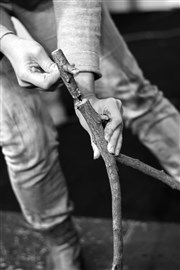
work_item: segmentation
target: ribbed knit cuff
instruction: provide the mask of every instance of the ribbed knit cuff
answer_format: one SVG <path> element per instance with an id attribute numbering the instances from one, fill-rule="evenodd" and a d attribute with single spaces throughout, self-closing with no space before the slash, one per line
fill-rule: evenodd
<path id="1" fill-rule="evenodd" d="M 84 51 L 80 52 L 73 52 L 73 54 L 72 54 L 68 52 L 68 61 L 72 64 L 74 63 L 76 66 L 76 68 L 83 72 L 91 72 L 95 74 L 95 79 L 98 79 L 102 77 L 99 67 L 99 57 L 96 53 L 89 51 Z M 67 53 L 65 52 L 64 52 L 65 54 Z"/>

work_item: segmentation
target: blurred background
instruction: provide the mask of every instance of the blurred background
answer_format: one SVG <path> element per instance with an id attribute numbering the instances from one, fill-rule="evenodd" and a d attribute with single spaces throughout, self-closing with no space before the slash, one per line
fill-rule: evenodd
<path id="1" fill-rule="evenodd" d="M 119 30 L 123 36 L 132 52 L 138 61 L 145 75 L 152 83 L 157 85 L 163 91 L 165 96 L 169 98 L 176 108 L 180 110 L 180 4 L 179 0 L 119 0 L 107 2 L 113 19 Z M 65 105 L 65 109 L 69 121 L 58 126 L 60 159 L 67 182 L 69 188 L 70 196 L 75 205 L 75 210 L 74 214 L 77 216 L 98 217 L 111 217 L 111 197 L 109 185 L 104 165 L 102 160 L 94 161 L 92 157 L 92 151 L 90 146 L 89 137 L 79 124 L 74 114 L 72 100 L 66 89 L 62 89 L 62 101 Z M 122 187 L 123 209 L 123 219 L 144 220 L 148 220 L 180 222 L 180 194 L 159 181 L 146 176 L 130 168 L 118 165 L 121 185 Z M 138 140 L 129 130 L 125 129 L 122 153 L 141 160 L 146 163 L 159 169 L 161 168 L 158 162 L 154 157 Z M 0 152 L 1 179 L 0 184 L 0 210 L 16 211 L 20 211 L 18 204 L 11 188 L 2 152 Z M 25 31 L 18 22 L 14 20 L 18 31 L 26 35 Z"/>
<path id="2" fill-rule="evenodd" d="M 169 10 L 174 8 L 178 8 L 180 7 L 180 3 L 179 0 L 117 0 L 113 1 L 108 0 L 107 3 L 111 12 L 116 13 L 128 12 L 137 11 L 142 11 L 140 12 L 147 11 L 162 11 Z"/>

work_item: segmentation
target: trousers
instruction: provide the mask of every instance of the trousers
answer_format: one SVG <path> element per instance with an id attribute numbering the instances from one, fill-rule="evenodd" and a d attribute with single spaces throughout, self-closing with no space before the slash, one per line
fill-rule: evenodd
<path id="1" fill-rule="evenodd" d="M 13 69 L 8 59 L 4 57 L 0 63 L 1 92 L 0 99 L 1 116 L 0 119 L 0 142 L 7 165 L 12 186 L 21 207 L 23 213 L 29 223 L 36 229 L 41 230 L 48 229 L 58 224 L 62 223 L 73 210 L 73 206 L 69 199 L 65 179 L 59 162 L 57 132 L 51 116 L 47 109 L 48 98 L 44 99 L 40 93 L 35 89 L 26 89 L 19 86 Z M 162 92 L 155 86 L 145 79 L 143 73 L 114 24 L 106 8 L 103 8 L 102 17 L 102 28 L 100 62 L 100 67 L 102 74 L 102 78 L 96 81 L 96 95 L 100 98 L 114 97 L 122 101 L 124 113 L 124 123 L 128 127 L 136 134 L 144 145 L 149 148 L 157 158 L 165 170 L 172 176 L 180 181 L 180 169 L 179 162 L 180 158 L 179 139 L 179 129 L 180 117 L 178 112 L 168 100 L 164 97 Z M 44 5 L 36 12 L 24 10 L 23 8 L 16 5 L 13 6 L 13 13 L 22 23 L 27 29 L 33 38 L 41 44 L 45 49 L 49 53 L 56 49 L 56 32 L 54 11 L 52 5 L 49 3 Z"/>

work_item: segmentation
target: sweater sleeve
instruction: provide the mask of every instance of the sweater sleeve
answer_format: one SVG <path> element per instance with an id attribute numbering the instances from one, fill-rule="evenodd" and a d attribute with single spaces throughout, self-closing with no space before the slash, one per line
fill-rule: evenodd
<path id="1" fill-rule="evenodd" d="M 15 33 L 14 27 L 12 22 L 11 19 L 10 15 L 8 13 L 4 8 L 0 6 L 0 39 L 5 35 L 8 33 Z"/>
<path id="2" fill-rule="evenodd" d="M 97 77 L 101 77 L 99 65 L 100 42 L 101 28 L 101 23 L 102 1 L 100 0 L 53 0 L 54 2 L 55 15 L 56 15 L 57 30 L 58 48 L 62 49 L 68 60 L 72 64 L 73 62 L 80 71 L 86 71 L 95 73 Z"/>

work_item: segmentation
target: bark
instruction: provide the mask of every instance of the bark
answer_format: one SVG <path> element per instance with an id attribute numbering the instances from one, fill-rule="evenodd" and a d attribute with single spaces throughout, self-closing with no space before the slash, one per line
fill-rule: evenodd
<path id="1" fill-rule="evenodd" d="M 122 220 L 121 197 L 121 190 L 115 157 L 107 151 L 107 143 L 104 138 L 104 132 L 100 117 L 95 111 L 88 100 L 81 101 L 76 104 L 77 108 L 79 109 L 86 121 L 91 131 L 93 138 L 94 143 L 96 144 L 98 148 L 105 163 L 106 168 L 109 179 L 111 189 L 112 199 L 112 209 L 113 231 L 113 263 L 112 270 L 123 270 L 123 241 Z"/>
<path id="2" fill-rule="evenodd" d="M 116 158 L 118 162 L 122 164 L 130 167 L 137 170 L 156 179 L 161 181 L 166 184 L 170 186 L 171 188 L 176 189 L 180 191 L 180 181 L 177 180 L 173 178 L 168 175 L 163 171 L 160 171 L 138 160 L 122 154 L 120 154 L 119 157 Z"/>
<path id="3" fill-rule="evenodd" d="M 75 104 L 82 114 L 86 121 L 91 131 L 93 138 L 94 142 L 97 146 L 105 163 L 107 172 L 109 179 L 111 189 L 112 199 L 112 209 L 113 231 L 113 261 L 112 270 L 123 270 L 123 239 L 122 224 L 121 201 L 121 191 L 118 173 L 116 163 L 115 157 L 107 151 L 107 143 L 104 138 L 104 132 L 100 117 L 99 116 L 92 107 L 88 99 L 81 100 L 80 92 L 72 75 L 66 73 L 63 69 L 63 65 L 67 65 L 69 63 L 61 50 L 57 50 L 51 54 L 59 69 L 61 78 L 65 84 L 73 98 L 75 99 Z"/>

